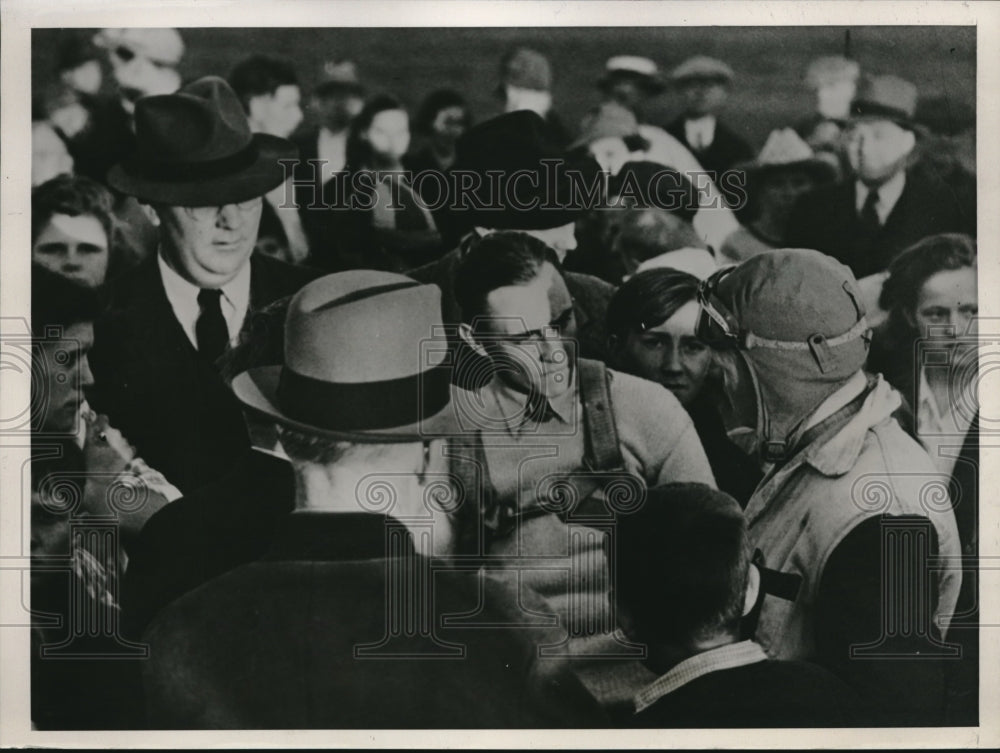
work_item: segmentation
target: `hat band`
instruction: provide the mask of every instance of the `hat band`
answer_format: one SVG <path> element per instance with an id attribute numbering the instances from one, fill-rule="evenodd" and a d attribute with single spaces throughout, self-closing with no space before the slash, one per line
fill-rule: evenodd
<path id="1" fill-rule="evenodd" d="M 883 117 L 895 121 L 901 120 L 907 122 L 911 120 L 911 116 L 903 110 L 876 102 L 861 100 L 857 100 L 852 104 L 851 111 L 854 116 L 870 116 Z"/>
<path id="2" fill-rule="evenodd" d="M 450 369 L 444 363 L 411 376 L 388 380 L 358 383 L 329 382 L 300 374 L 287 367 L 282 369 L 277 390 L 277 396 L 280 409 L 293 420 L 330 431 L 375 431 L 410 425 L 433 416 L 446 407 L 450 400 Z"/>
<path id="3" fill-rule="evenodd" d="M 211 179 L 229 176 L 253 165 L 260 157 L 256 142 L 252 141 L 245 148 L 231 155 L 211 160 L 193 161 L 186 162 L 150 160 L 135 159 L 130 165 L 134 172 L 145 178 L 168 181 L 187 181 L 203 179 Z"/>

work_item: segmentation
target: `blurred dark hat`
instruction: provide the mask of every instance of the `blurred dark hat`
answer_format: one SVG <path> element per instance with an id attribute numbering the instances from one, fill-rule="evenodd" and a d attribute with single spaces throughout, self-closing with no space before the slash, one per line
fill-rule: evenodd
<path id="1" fill-rule="evenodd" d="M 100 57 L 99 50 L 90 37 L 73 34 L 64 39 L 59 45 L 56 52 L 56 72 L 62 72 L 72 70 L 90 61 L 98 61 Z"/>
<path id="2" fill-rule="evenodd" d="M 263 195 L 285 181 L 285 170 L 280 161 L 297 158 L 297 148 L 287 140 L 266 134 L 252 133 L 245 113 L 237 96 L 226 81 L 219 77 L 207 76 L 190 83 L 174 94 L 142 97 L 135 105 L 136 148 L 129 157 L 108 172 L 108 181 L 111 186 L 144 202 L 184 206 L 215 206 L 246 201 Z"/>
<path id="3" fill-rule="evenodd" d="M 917 87 L 912 83 L 894 75 L 866 76 L 860 84 L 851 106 L 851 118 L 881 118 L 889 120 L 904 128 L 913 129 L 917 103 Z"/>
<path id="4" fill-rule="evenodd" d="M 451 170 L 453 176 L 452 187 L 462 184 L 457 172 L 475 173 L 478 185 L 464 197 L 453 196 L 448 210 L 450 224 L 466 231 L 478 226 L 494 229 L 525 230 L 551 229 L 573 222 L 587 208 L 582 193 L 601 177 L 599 165 L 590 156 L 568 159 L 566 153 L 549 140 L 545 121 L 533 111 L 522 110 L 505 114 L 479 124 L 467 131 L 456 145 L 456 160 Z M 603 200 L 603 191 L 597 200 Z"/>
<path id="5" fill-rule="evenodd" d="M 619 197 L 623 205 L 633 208 L 657 208 L 666 210 L 689 222 L 692 221 L 700 206 L 699 193 L 694 184 L 678 171 L 653 161 L 634 161 L 625 163 L 619 173 L 611 179 L 609 186 L 609 197 Z"/>
<path id="6" fill-rule="evenodd" d="M 364 95 L 365 89 L 358 76 L 356 64 L 350 60 L 333 60 L 325 62 L 320 73 L 319 81 L 314 88 L 314 93 L 319 96 L 333 96 L 347 94 Z"/>
<path id="7" fill-rule="evenodd" d="M 605 90 L 618 81 L 626 79 L 635 81 L 650 94 L 658 93 L 664 90 L 666 84 L 655 62 L 648 58 L 629 55 L 614 56 L 606 61 L 604 74 L 598 81 L 598 87 Z"/>

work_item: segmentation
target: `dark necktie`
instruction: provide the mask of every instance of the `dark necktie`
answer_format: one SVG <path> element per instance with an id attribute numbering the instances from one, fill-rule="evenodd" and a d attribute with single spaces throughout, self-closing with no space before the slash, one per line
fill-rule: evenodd
<path id="1" fill-rule="evenodd" d="M 196 325 L 196 335 L 199 352 L 209 360 L 214 362 L 224 351 L 228 343 L 229 337 L 227 325 L 221 309 L 220 300 L 222 291 L 217 289 L 202 289 L 198 294 L 198 300 L 200 312 Z"/>
<path id="2" fill-rule="evenodd" d="M 866 235 L 873 236 L 882 228 L 876 208 L 879 197 L 877 190 L 870 190 L 867 195 L 860 213 L 860 221 Z"/>

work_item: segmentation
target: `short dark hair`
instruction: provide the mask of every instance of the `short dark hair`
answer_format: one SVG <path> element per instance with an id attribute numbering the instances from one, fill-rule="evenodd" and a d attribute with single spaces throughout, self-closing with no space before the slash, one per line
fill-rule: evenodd
<path id="1" fill-rule="evenodd" d="M 698 236 L 690 222 L 671 212 L 656 208 L 626 209 L 617 227 L 617 231 L 612 245 L 616 252 L 639 263 L 673 250 L 684 248 L 705 248 L 704 241 Z"/>
<path id="2" fill-rule="evenodd" d="M 490 234 L 472 243 L 457 268 L 454 280 L 454 295 L 461 309 L 463 322 L 470 323 L 477 317 L 486 313 L 486 299 L 493 290 L 506 286 L 526 284 L 535 279 L 546 262 L 550 262 L 553 253 L 544 242 L 526 233 L 514 231 L 503 231 Z"/>
<path id="3" fill-rule="evenodd" d="M 674 315 L 682 306 L 696 299 L 700 280 L 689 273 L 669 268 L 658 268 L 640 272 L 625 282 L 614 294 L 609 302 L 606 315 L 609 333 L 623 337 L 632 332 L 639 332 L 660 325 Z"/>
<path id="4" fill-rule="evenodd" d="M 279 87 L 289 85 L 298 86 L 298 79 L 292 64 L 285 59 L 264 55 L 254 55 L 243 60 L 234 67 L 229 75 L 229 83 L 239 98 L 245 110 L 249 113 L 249 103 L 252 98 L 265 95 L 273 95 Z"/>
<path id="5" fill-rule="evenodd" d="M 686 483 L 666 485 L 649 490 L 644 504 L 637 513 L 620 516 L 614 532 L 613 595 L 616 604 L 627 612 L 638 639 L 650 643 L 683 644 L 724 631 L 735 632 L 742 617 L 752 553 L 747 522 L 737 502 L 729 495 L 702 484 Z"/>
<path id="6" fill-rule="evenodd" d="M 888 266 L 888 276 L 883 285 L 878 305 L 889 314 L 888 326 L 900 331 L 913 329 L 907 322 L 907 314 L 912 314 L 915 309 L 920 291 L 926 281 L 938 272 L 955 270 L 967 267 L 975 267 L 977 263 L 977 243 L 969 236 L 957 233 L 947 233 L 927 237 L 901 252 Z"/>
<path id="7" fill-rule="evenodd" d="M 366 167 L 371 157 L 371 147 L 361 135 L 371 126 L 374 119 L 381 112 L 396 110 L 408 112 L 404 104 L 395 96 L 388 94 L 377 94 L 367 101 L 360 112 L 351 123 L 345 150 L 348 169 L 358 169 Z"/>
<path id="8" fill-rule="evenodd" d="M 78 323 L 93 322 L 101 314 L 102 304 L 100 295 L 96 290 L 33 263 L 31 275 L 31 325 L 33 334 L 37 337 L 42 338 L 47 336 L 47 329 L 51 327 L 67 327 Z"/>
<path id="9" fill-rule="evenodd" d="M 414 118 L 413 124 L 414 130 L 420 133 L 429 133 L 439 112 L 450 107 L 462 107 L 468 119 L 468 107 L 465 98 L 459 93 L 450 89 L 438 89 L 430 93 L 422 102 Z"/>
<path id="10" fill-rule="evenodd" d="M 60 175 L 35 187 L 32 192 L 31 239 L 33 243 L 55 214 L 61 214 L 71 216 L 92 216 L 99 221 L 106 235 L 110 252 L 114 233 L 113 197 L 107 188 L 87 177 L 79 176 Z"/>

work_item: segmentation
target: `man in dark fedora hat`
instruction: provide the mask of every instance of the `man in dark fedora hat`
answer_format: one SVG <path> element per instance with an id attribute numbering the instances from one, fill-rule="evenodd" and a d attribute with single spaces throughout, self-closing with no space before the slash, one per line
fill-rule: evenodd
<path id="1" fill-rule="evenodd" d="M 296 148 L 285 139 L 265 134 L 252 134 L 239 100 L 223 79 L 205 76 L 171 95 L 144 97 L 136 106 L 137 147 L 131 156 L 110 170 L 108 180 L 117 190 L 137 198 L 159 230 L 158 253 L 112 285 L 110 310 L 97 324 L 92 363 L 96 381 L 94 402 L 146 453 L 147 459 L 186 493 L 222 474 L 248 446 L 239 408 L 217 373 L 215 361 L 240 336 L 248 311 L 293 293 L 313 276 L 311 272 L 253 254 L 264 195 L 284 180 L 283 160 L 295 159 Z"/>
<path id="2" fill-rule="evenodd" d="M 443 292 L 443 313 L 446 324 L 456 325 L 462 320 L 454 289 L 455 268 L 470 247 L 492 232 L 509 229 L 524 232 L 546 243 L 572 297 L 575 332 L 586 357 L 602 358 L 605 354 L 604 312 L 614 288 L 597 277 L 561 269 L 564 260 L 576 247 L 575 225 L 588 206 L 587 192 L 594 188 L 600 189 L 592 196 L 595 202 L 601 201 L 603 182 L 596 162 L 589 158 L 571 162 L 564 151 L 548 139 L 545 123 L 537 113 L 524 110 L 503 115 L 473 126 L 457 143 L 457 157 L 449 177 L 450 201 L 435 218 L 452 250 L 439 260 L 410 272 L 417 279 L 438 284 Z M 459 193 L 466 178 L 472 190 Z"/>
<path id="3" fill-rule="evenodd" d="M 159 614 L 143 637 L 151 649 L 143 680 L 151 723 L 165 728 L 372 728 L 499 727 L 584 724 L 533 695 L 543 666 L 533 643 L 558 637 L 559 632 L 523 625 L 516 632 L 494 626 L 516 612 L 518 596 L 500 580 L 460 571 L 441 572 L 432 555 L 449 550 L 450 509 L 474 502 L 450 494 L 444 445 L 458 426 L 450 397 L 445 348 L 426 347 L 441 324 L 439 289 L 397 274 L 357 269 L 327 276 L 306 285 L 288 304 L 283 365 L 254 367 L 234 378 L 232 389 L 245 407 L 277 425 L 281 445 L 291 460 L 296 484 L 295 509 L 276 532 L 270 551 L 262 560 L 233 570 L 174 602 Z M 573 697 L 573 685 L 562 685 L 560 705 Z M 211 637 L 226 634 L 222 645 Z"/>
<path id="4" fill-rule="evenodd" d="M 975 236 L 975 207 L 962 206 L 948 186 L 908 172 L 917 139 L 914 118 L 918 90 L 912 83 L 892 75 L 867 77 L 862 82 L 852 103 L 845 134 L 847 159 L 852 174 L 845 182 L 816 190 L 800 199 L 792 213 L 786 239 L 786 245 L 820 250 L 847 264 L 859 279 L 881 274 L 900 251 L 926 236 L 948 232 L 960 232 Z"/>

